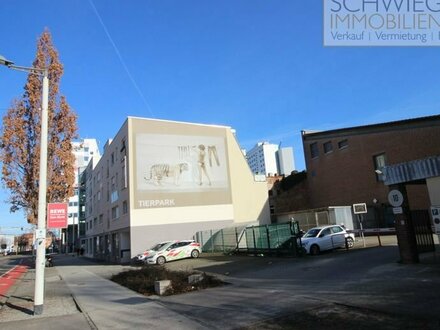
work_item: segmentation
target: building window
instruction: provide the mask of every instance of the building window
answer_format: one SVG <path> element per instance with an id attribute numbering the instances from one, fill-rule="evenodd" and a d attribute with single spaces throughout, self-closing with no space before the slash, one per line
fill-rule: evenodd
<path id="1" fill-rule="evenodd" d="M 127 201 L 123 201 L 123 206 L 122 204 L 123 210 L 123 214 L 127 214 L 128 212 L 128 206 Z"/>
<path id="2" fill-rule="evenodd" d="M 120 207 L 116 206 L 112 208 L 112 219 L 116 219 L 119 218 L 119 208 Z"/>
<path id="3" fill-rule="evenodd" d="M 126 156 L 126 141 L 124 138 L 121 143 L 121 147 L 120 151 L 122 155 L 122 156 Z"/>
<path id="4" fill-rule="evenodd" d="M 115 156 L 113 152 L 111 155 L 111 165 L 114 165 L 115 160 Z"/>
<path id="5" fill-rule="evenodd" d="M 374 166 L 376 174 L 376 180 L 381 182 L 385 180 L 385 177 L 383 173 L 382 172 L 383 169 L 386 165 L 386 157 L 384 153 L 382 154 L 381 154 L 373 156 Z"/>
<path id="6" fill-rule="evenodd" d="M 348 141 L 349 140 L 345 139 L 338 142 L 338 147 L 339 149 L 343 149 L 348 147 Z"/>
<path id="7" fill-rule="evenodd" d="M 99 224 L 102 224 L 103 222 L 103 214 L 100 214 L 99 217 Z"/>
<path id="8" fill-rule="evenodd" d="M 310 144 L 310 150 L 311 158 L 315 158 L 319 156 L 319 152 L 318 145 L 315 141 L 315 143 Z"/>
<path id="9" fill-rule="evenodd" d="M 325 154 L 329 153 L 333 151 L 333 146 L 331 141 L 327 141 L 329 142 L 325 142 L 323 145 L 324 152 Z"/>

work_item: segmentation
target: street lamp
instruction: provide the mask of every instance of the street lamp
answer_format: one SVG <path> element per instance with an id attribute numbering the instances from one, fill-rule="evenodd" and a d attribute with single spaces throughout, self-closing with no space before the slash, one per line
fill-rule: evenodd
<path id="1" fill-rule="evenodd" d="M 38 75 L 43 78 L 41 117 L 41 130 L 40 153 L 39 191 L 38 200 L 38 219 L 36 233 L 35 237 L 37 245 L 35 269 L 35 281 L 34 304 L 34 315 L 39 315 L 43 313 L 44 293 L 45 252 L 46 230 L 46 204 L 47 182 L 47 155 L 48 133 L 48 100 L 49 84 L 47 68 L 41 68 L 17 66 L 11 61 L 0 55 L 0 64 L 12 69 Z"/>

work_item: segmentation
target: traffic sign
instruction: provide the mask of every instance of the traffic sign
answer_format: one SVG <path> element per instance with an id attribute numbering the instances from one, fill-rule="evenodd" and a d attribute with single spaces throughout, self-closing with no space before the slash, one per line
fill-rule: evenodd
<path id="1" fill-rule="evenodd" d="M 353 204 L 353 213 L 356 214 L 362 214 L 367 213 L 367 208 L 366 203 L 359 203 L 357 204 Z"/>
<path id="2" fill-rule="evenodd" d="M 388 200 L 391 206 L 396 207 L 396 208 L 401 206 L 403 204 L 404 198 L 402 193 L 398 190 L 391 190 L 388 195 Z"/>

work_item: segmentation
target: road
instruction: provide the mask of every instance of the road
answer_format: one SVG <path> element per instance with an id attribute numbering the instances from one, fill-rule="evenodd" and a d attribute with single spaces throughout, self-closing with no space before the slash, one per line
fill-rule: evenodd
<path id="1" fill-rule="evenodd" d="M 15 266 L 19 264 L 21 258 L 16 256 L 5 256 L 1 255 L 0 258 L 0 276 L 4 275 L 7 272 Z"/>
<path id="2" fill-rule="evenodd" d="M 28 267 L 22 263 L 22 258 L 15 256 L 3 256 L 0 260 L 0 297 L 4 297 L 9 290 L 27 271 Z"/>

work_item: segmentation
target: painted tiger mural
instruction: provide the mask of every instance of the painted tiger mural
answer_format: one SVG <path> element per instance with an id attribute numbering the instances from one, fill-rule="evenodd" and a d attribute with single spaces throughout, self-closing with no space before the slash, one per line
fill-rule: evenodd
<path id="1" fill-rule="evenodd" d="M 180 179 L 182 172 L 188 170 L 188 163 L 180 163 L 175 165 L 167 164 L 155 164 L 151 166 L 149 175 L 150 173 L 149 179 L 147 176 L 143 178 L 148 181 L 153 181 L 155 185 L 162 185 L 163 178 L 174 178 L 174 183 L 176 186 L 180 184 Z"/>

